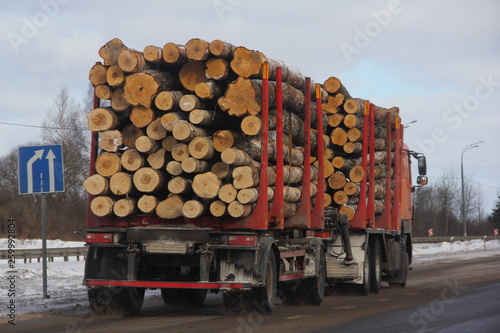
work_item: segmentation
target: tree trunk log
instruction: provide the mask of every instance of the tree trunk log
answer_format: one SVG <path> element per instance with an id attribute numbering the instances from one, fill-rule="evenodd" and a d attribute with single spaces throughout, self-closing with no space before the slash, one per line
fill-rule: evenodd
<path id="1" fill-rule="evenodd" d="M 102 85 L 97 85 L 95 88 L 95 93 L 96 97 L 102 100 L 110 100 L 112 97 L 112 88 L 106 84 L 100 84 Z"/>
<path id="2" fill-rule="evenodd" d="M 196 159 L 192 157 L 188 157 L 181 162 L 182 170 L 187 173 L 201 173 L 209 171 L 211 166 L 209 162 L 208 161 Z"/>
<path id="3" fill-rule="evenodd" d="M 177 140 L 172 136 L 167 136 L 166 138 L 162 140 L 162 148 L 166 150 L 167 152 L 171 152 L 175 144 L 177 144 Z"/>
<path id="4" fill-rule="evenodd" d="M 162 149 L 159 149 L 155 152 L 151 154 L 147 157 L 147 161 L 150 166 L 155 169 L 159 170 L 164 169 L 169 159 L 170 154 L 167 154 L 167 152 L 165 149 L 161 148 Z"/>
<path id="5" fill-rule="evenodd" d="M 190 40 L 185 44 L 185 46 L 186 54 L 189 60 L 190 59 L 196 61 L 202 61 L 207 60 L 208 57 L 210 53 L 209 52 L 209 43 L 205 41 L 198 38 L 194 38 Z"/>
<path id="6" fill-rule="evenodd" d="M 113 194 L 121 196 L 122 195 L 128 195 L 132 193 L 135 189 L 133 182 L 132 175 L 124 172 L 117 172 L 110 177 L 109 183 L 110 189 Z"/>
<path id="7" fill-rule="evenodd" d="M 234 218 L 241 218 L 249 216 L 253 210 L 253 206 L 254 205 L 250 204 L 245 205 L 237 201 L 233 201 L 228 205 L 227 210 L 230 216 Z"/>
<path id="8" fill-rule="evenodd" d="M 238 116 L 243 116 L 247 114 L 256 115 L 260 113 L 261 109 L 261 104 L 262 80 L 251 80 L 240 76 L 237 80 L 228 85 L 225 95 L 218 99 L 218 106 L 224 111 L 228 112 L 229 115 Z M 275 88 L 273 84 L 269 84 L 269 107 L 273 107 L 275 100 Z"/>
<path id="9" fill-rule="evenodd" d="M 166 169 L 169 174 L 175 176 L 179 176 L 183 171 L 181 162 L 177 161 L 171 161 L 167 163 Z"/>
<path id="10" fill-rule="evenodd" d="M 106 76 L 106 80 L 109 85 L 113 87 L 118 87 L 122 85 L 124 83 L 125 79 L 125 74 L 122 69 L 118 66 L 110 66 L 107 71 Z"/>
<path id="11" fill-rule="evenodd" d="M 98 85 L 106 84 L 106 79 L 108 68 L 105 66 L 100 62 L 96 62 L 96 63 L 91 69 L 89 72 L 89 79 L 91 83 L 94 87 Z"/>
<path id="12" fill-rule="evenodd" d="M 162 187 L 164 178 L 162 173 L 159 171 L 150 167 L 143 167 L 136 171 L 133 176 L 133 182 L 136 188 L 140 191 L 144 193 L 150 193 L 158 191 Z"/>
<path id="13" fill-rule="evenodd" d="M 230 69 L 229 64 L 226 60 L 219 58 L 209 58 L 206 63 L 206 69 L 205 73 L 208 79 L 219 80 L 230 81 L 234 77 L 234 73 Z"/>
<path id="14" fill-rule="evenodd" d="M 331 140 L 332 143 L 338 146 L 342 146 L 346 144 L 348 139 L 347 137 L 347 133 L 344 128 L 339 127 L 335 127 L 330 136 Z"/>
<path id="15" fill-rule="evenodd" d="M 103 153 L 96 158 L 95 164 L 95 168 L 97 173 L 105 177 L 110 177 L 117 172 L 121 171 L 122 166 L 120 160 L 120 155 L 113 153 Z"/>
<path id="16" fill-rule="evenodd" d="M 149 69 L 149 66 L 144 58 L 143 53 L 135 50 L 128 49 L 121 52 L 118 57 L 118 65 L 124 72 L 133 73 L 137 72 L 141 70 Z"/>
<path id="17" fill-rule="evenodd" d="M 343 188 L 346 184 L 347 182 L 346 177 L 343 172 L 338 171 L 328 178 L 328 181 L 329 187 L 335 190 L 339 190 Z"/>
<path id="18" fill-rule="evenodd" d="M 183 96 L 182 95 L 181 101 L 180 99 L 179 105 L 182 111 L 189 112 L 195 109 L 201 108 L 203 105 L 197 96 L 192 94 L 187 94 Z"/>
<path id="19" fill-rule="evenodd" d="M 233 52 L 235 48 L 235 46 L 230 43 L 222 41 L 223 40 L 214 40 L 209 44 L 209 49 L 210 53 L 217 57 L 222 58 L 228 58 L 232 57 Z"/>
<path id="20" fill-rule="evenodd" d="M 185 64 L 184 64 L 178 74 L 179 80 L 182 85 L 186 90 L 194 92 L 197 84 L 201 82 L 207 82 L 208 80 L 205 74 L 206 68 L 205 62 L 201 61 L 191 61 Z"/>
<path id="21" fill-rule="evenodd" d="M 192 180 L 178 176 L 173 178 L 169 181 L 167 186 L 170 193 L 179 194 L 184 194 L 190 192 L 192 189 Z"/>
<path id="22" fill-rule="evenodd" d="M 122 130 L 123 142 L 124 146 L 135 149 L 135 141 L 136 141 L 138 137 L 145 135 L 144 131 L 141 129 L 133 125 L 128 125 Z"/>
<path id="23" fill-rule="evenodd" d="M 144 166 L 145 164 L 145 158 L 135 149 L 129 149 L 125 151 L 124 151 L 121 157 L 121 164 L 123 168 L 129 171 L 134 172 L 138 170 Z"/>
<path id="24" fill-rule="evenodd" d="M 183 95 L 183 93 L 179 91 L 160 91 L 156 96 L 154 100 L 154 103 L 156 107 L 160 110 L 165 111 L 169 111 L 175 109 L 179 104 Z"/>
<path id="25" fill-rule="evenodd" d="M 164 45 L 162 52 L 163 59 L 166 63 L 174 65 L 180 65 L 184 64 L 187 60 L 187 57 L 185 47 L 182 45 L 172 43 L 168 43 Z"/>
<path id="26" fill-rule="evenodd" d="M 228 164 L 223 162 L 218 162 L 214 163 L 210 171 L 217 175 L 217 177 L 221 179 L 225 179 L 230 173 L 230 168 Z"/>
<path id="27" fill-rule="evenodd" d="M 339 208 L 339 214 L 344 215 L 346 215 L 348 220 L 352 220 L 353 219 L 357 209 L 357 206 L 353 205 L 344 205 Z"/>
<path id="28" fill-rule="evenodd" d="M 352 99 L 347 99 L 344 104 L 344 109 L 346 113 L 351 114 L 359 114 L 359 115 L 363 114 L 364 106 L 363 102 L 358 99 L 354 99 L 350 98 Z"/>
<path id="29" fill-rule="evenodd" d="M 236 148 L 229 148 L 224 150 L 221 154 L 221 160 L 229 165 L 238 166 L 243 166 L 260 167 L 260 163 L 259 163 L 254 160 L 245 152 Z"/>
<path id="30" fill-rule="evenodd" d="M 128 102 L 134 105 L 141 105 L 148 108 L 151 107 L 154 97 L 160 92 L 166 90 L 171 90 L 174 80 L 169 72 L 162 72 L 154 70 L 147 70 L 129 75 L 125 78 L 124 91 L 124 95 Z"/>
<path id="31" fill-rule="evenodd" d="M 99 51 L 99 57 L 103 58 L 105 66 L 112 66 L 118 64 L 118 57 L 121 52 L 127 49 L 127 48 L 120 39 L 114 38 L 101 47 Z"/>
<path id="32" fill-rule="evenodd" d="M 135 144 L 136 148 L 139 152 L 147 154 L 151 154 L 157 151 L 160 147 L 158 143 L 154 140 L 148 136 L 142 136 L 138 138 L 137 138 Z"/>
<path id="33" fill-rule="evenodd" d="M 161 118 L 157 118 L 154 120 L 147 126 L 146 131 L 147 136 L 154 140 L 158 141 L 163 139 L 167 136 L 167 132 L 165 128 L 162 124 Z"/>
<path id="34" fill-rule="evenodd" d="M 195 126 L 187 121 L 182 120 L 175 123 L 173 128 L 172 133 L 175 139 L 179 141 L 188 142 L 199 136 L 207 136 L 210 134 L 206 130 L 200 127 Z"/>
<path id="35" fill-rule="evenodd" d="M 363 166 L 354 166 L 349 172 L 349 178 L 351 182 L 357 183 L 361 182 L 364 178 L 365 176 L 365 170 L 361 167 Z"/>
<path id="36" fill-rule="evenodd" d="M 127 100 L 124 95 L 124 91 L 122 88 L 118 88 L 113 91 L 113 93 L 111 99 L 111 107 L 116 111 L 125 111 L 129 109 L 130 104 Z"/>
<path id="37" fill-rule="evenodd" d="M 153 64 L 157 65 L 161 64 L 161 63 L 163 59 L 162 54 L 163 52 L 161 47 L 158 47 L 153 45 L 149 45 L 144 48 L 143 53 L 144 59 Z"/>
<path id="38" fill-rule="evenodd" d="M 349 196 L 355 196 L 359 195 L 360 191 L 360 187 L 359 184 L 355 183 L 348 181 L 350 182 L 347 182 L 343 189 L 345 193 Z"/>
<path id="39" fill-rule="evenodd" d="M 97 216 L 102 217 L 111 215 L 113 212 L 113 207 L 115 203 L 114 199 L 108 196 L 98 196 L 93 199 L 92 200 L 90 206 L 91 211 Z"/>
<path id="40" fill-rule="evenodd" d="M 347 114 L 345 117 L 343 122 L 346 127 L 350 129 L 355 128 L 362 128 L 363 126 L 363 121 L 364 123 L 362 116 L 358 116 L 357 114 Z"/>
<path id="41" fill-rule="evenodd" d="M 117 201 L 116 202 L 113 207 L 113 211 L 116 216 L 121 217 L 125 217 L 130 216 L 136 214 L 138 210 L 137 205 L 137 200 L 134 198 L 130 198 L 126 197 L 128 198 L 123 198 Z"/>
<path id="42" fill-rule="evenodd" d="M 197 218 L 203 215 L 205 209 L 204 205 L 200 202 L 196 200 L 189 200 L 184 203 L 184 204 L 182 208 L 182 215 L 187 218 Z"/>
<path id="43" fill-rule="evenodd" d="M 155 118 L 155 113 L 151 108 L 142 106 L 135 106 L 131 111 L 129 116 L 131 121 L 135 126 L 139 128 L 143 128 L 149 125 L 156 117 Z"/>
<path id="44" fill-rule="evenodd" d="M 344 152 L 348 154 L 357 154 L 362 152 L 362 144 L 359 142 L 347 142 L 343 147 Z"/>
<path id="45" fill-rule="evenodd" d="M 259 183 L 259 169 L 254 167 L 246 166 L 241 166 L 234 168 L 232 173 L 233 179 L 233 185 L 238 189 L 248 188 L 252 187 L 256 187 Z"/>
<path id="46" fill-rule="evenodd" d="M 209 160 L 213 157 L 215 152 L 214 147 L 213 140 L 208 137 L 198 136 L 192 139 L 188 145 L 188 150 L 191 156 L 197 159 L 205 160 Z"/>
<path id="47" fill-rule="evenodd" d="M 224 202 L 229 204 L 230 203 L 236 199 L 238 192 L 238 190 L 233 186 L 234 185 L 229 183 L 224 185 L 220 188 L 218 195 L 219 199 Z"/>
<path id="48" fill-rule="evenodd" d="M 341 125 L 345 117 L 345 115 L 338 113 L 334 113 L 336 114 L 332 114 L 328 115 L 328 125 L 334 128 L 335 128 Z"/>
<path id="49" fill-rule="evenodd" d="M 151 214 L 154 213 L 157 206 L 159 202 L 158 198 L 152 195 L 144 195 L 139 198 L 139 199 L 137 203 L 137 206 L 140 211 L 147 214 Z"/>
<path id="50" fill-rule="evenodd" d="M 182 209 L 184 204 L 184 200 L 178 195 L 173 195 L 162 201 L 157 204 L 156 209 L 156 213 L 160 218 L 167 219 L 174 219 L 182 216 Z"/>
<path id="51" fill-rule="evenodd" d="M 301 195 L 302 194 L 301 189 L 297 187 L 285 186 L 284 187 L 284 201 L 288 203 L 292 202 L 296 202 L 300 201 Z"/>
<path id="52" fill-rule="evenodd" d="M 224 216 L 227 212 L 227 208 L 225 203 L 219 200 L 218 200 L 211 202 L 209 209 L 211 214 L 215 217 L 220 217 Z"/>
<path id="53" fill-rule="evenodd" d="M 215 99 L 221 96 L 222 92 L 222 88 L 214 81 L 208 81 L 206 82 L 201 82 L 197 84 L 196 85 L 194 90 L 196 95 L 201 98 L 204 99 Z"/>
<path id="54" fill-rule="evenodd" d="M 189 157 L 189 152 L 187 144 L 183 143 L 177 143 L 177 144 L 173 146 L 171 153 L 174 160 L 181 162 Z"/>
<path id="55" fill-rule="evenodd" d="M 348 195 L 342 190 L 337 190 L 333 195 L 333 200 L 336 204 L 341 205 L 345 204 L 348 200 Z"/>
<path id="56" fill-rule="evenodd" d="M 100 140 L 98 144 L 99 148 L 108 152 L 117 152 L 120 147 L 122 147 L 123 143 L 123 139 L 122 132 L 121 132 L 117 130 L 108 130 L 106 131 L 99 132 L 99 134 Z"/>
<path id="57" fill-rule="evenodd" d="M 242 189 L 238 191 L 237 198 L 237 200 L 243 204 L 248 204 L 253 203 L 257 201 L 259 195 L 259 191 L 258 188 L 245 188 L 247 189 Z"/>
<path id="58" fill-rule="evenodd" d="M 101 131 L 112 130 L 116 128 L 120 123 L 118 117 L 114 111 L 108 108 L 96 108 L 89 112 L 87 117 L 88 121 L 88 128 L 92 131 Z"/>
<path id="59" fill-rule="evenodd" d="M 172 132 L 175 124 L 180 121 L 184 121 L 187 117 L 185 113 L 183 112 L 168 112 L 161 116 L 160 120 L 162 125 L 167 131 Z"/>
<path id="60" fill-rule="evenodd" d="M 198 174 L 194 176 L 193 183 L 193 189 L 196 194 L 200 197 L 206 199 L 212 199 L 217 197 L 219 190 L 221 186 L 221 181 L 214 173 L 210 172 L 205 172 L 207 173 Z"/>
<path id="61" fill-rule="evenodd" d="M 109 192 L 109 182 L 108 178 L 98 174 L 94 174 L 86 179 L 83 183 L 83 186 L 88 193 L 95 196 L 107 195 Z"/>

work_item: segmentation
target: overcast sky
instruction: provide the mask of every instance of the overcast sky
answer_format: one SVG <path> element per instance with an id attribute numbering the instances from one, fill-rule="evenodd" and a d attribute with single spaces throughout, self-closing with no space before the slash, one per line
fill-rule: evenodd
<path id="1" fill-rule="evenodd" d="M 340 78 L 352 96 L 367 99 L 378 105 L 386 107 L 399 106 L 404 124 L 417 120 L 406 129 L 405 140 L 410 148 L 427 154 L 430 182 L 437 182 L 446 170 L 455 170 L 459 183 L 461 151 L 465 147 L 482 139 L 486 142 L 464 154 L 465 175 L 483 188 L 488 214 L 493 206 L 500 187 L 500 21 L 500 2 L 493 0 L 415 1 L 407 0 L 373 1 L 296 0 L 278 1 L 267 0 L 99 1 L 58 0 L 22 1 L 2 1 L 0 55 L 2 74 L 0 78 L 0 157 L 29 141 L 39 139 L 40 129 L 5 124 L 40 125 L 58 92 L 65 86 L 76 101 L 81 101 L 86 94 L 89 68 L 99 59 L 98 48 L 116 36 L 129 47 L 140 50 L 151 44 L 161 46 L 168 42 L 183 44 L 195 37 L 207 40 L 221 39 L 264 52 L 269 58 L 280 59 L 321 83 L 331 75 Z"/>

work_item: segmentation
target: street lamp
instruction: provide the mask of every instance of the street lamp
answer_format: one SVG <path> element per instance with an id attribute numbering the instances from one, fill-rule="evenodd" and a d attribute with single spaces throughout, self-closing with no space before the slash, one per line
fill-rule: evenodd
<path id="1" fill-rule="evenodd" d="M 471 144 L 470 144 L 464 147 L 461 154 L 461 193 L 462 197 L 461 206 L 461 215 L 462 221 L 464 228 L 464 237 L 468 236 L 467 235 L 467 231 L 465 213 L 465 199 L 464 186 L 463 157 L 464 153 L 468 150 L 479 147 L 479 143 L 484 143 L 484 140 L 482 140 L 475 143 Z"/>

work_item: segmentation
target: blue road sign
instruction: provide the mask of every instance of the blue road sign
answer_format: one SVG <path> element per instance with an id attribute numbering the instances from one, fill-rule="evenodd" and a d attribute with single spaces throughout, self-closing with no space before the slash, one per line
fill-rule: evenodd
<path id="1" fill-rule="evenodd" d="M 43 145 L 38 146 L 24 146 L 18 148 L 19 172 L 18 171 L 19 185 L 19 193 L 24 194 L 43 193 L 60 192 L 64 191 L 64 174 L 62 150 L 62 145 Z"/>

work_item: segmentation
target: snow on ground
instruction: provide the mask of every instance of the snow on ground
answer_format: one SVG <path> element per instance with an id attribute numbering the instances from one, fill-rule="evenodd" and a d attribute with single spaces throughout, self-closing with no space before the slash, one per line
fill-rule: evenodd
<path id="1" fill-rule="evenodd" d="M 42 275 L 42 264 L 37 262 L 24 264 L 22 260 L 17 261 L 15 267 L 16 274 L 8 273 L 10 269 L 5 260 L 0 261 L 0 304 L 8 304 L 11 299 L 15 299 L 16 309 L 16 319 L 21 320 L 36 313 L 45 312 L 60 313 L 88 307 L 86 289 L 82 284 L 84 265 L 84 261 L 79 261 L 70 257 L 68 262 L 64 262 L 62 258 L 56 258 L 54 262 L 48 262 L 48 299 L 43 298 Z M 475 240 L 463 242 L 424 244 L 414 244 L 414 261 L 416 265 L 445 260 L 467 259 L 484 256 L 488 256 L 500 253 L 500 240 L 491 240 L 487 242 L 480 240 Z M 41 240 L 16 240 L 16 248 L 41 248 Z M 60 247 L 81 246 L 84 244 L 79 242 L 47 241 L 47 247 Z M 15 296 L 9 296 L 10 283 L 9 279 L 10 275 L 15 275 Z M 2 306 L 0 313 L 0 320 L 5 323 L 7 314 L 6 307 Z M 158 297 L 158 292 L 146 291 L 146 297 Z M 6 239 L 0 239 L 0 249 L 5 249 L 7 244 Z"/>

